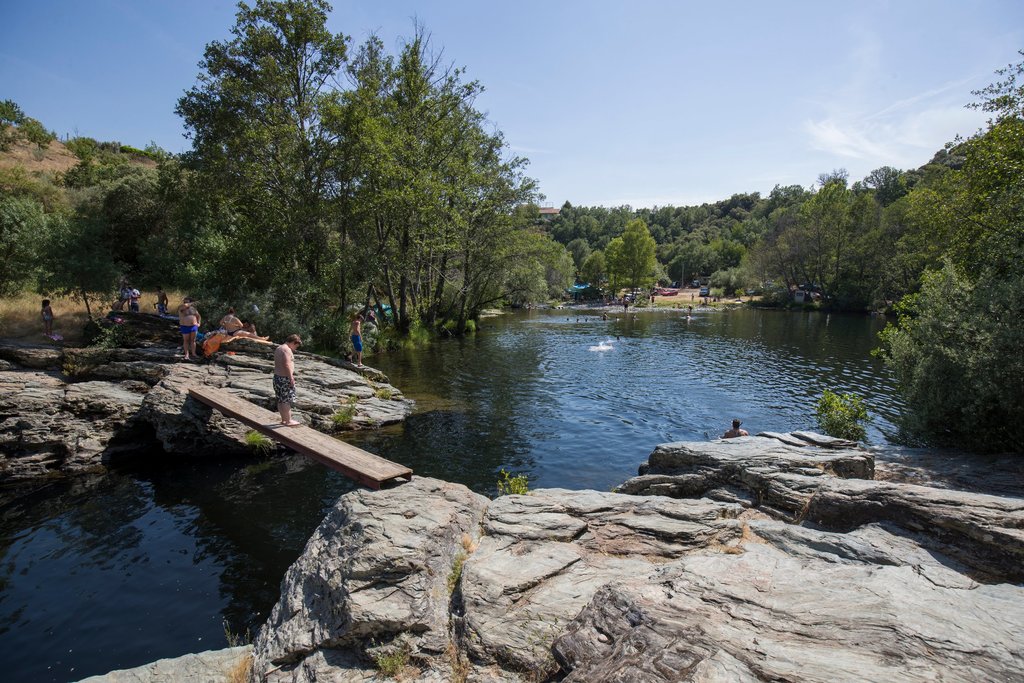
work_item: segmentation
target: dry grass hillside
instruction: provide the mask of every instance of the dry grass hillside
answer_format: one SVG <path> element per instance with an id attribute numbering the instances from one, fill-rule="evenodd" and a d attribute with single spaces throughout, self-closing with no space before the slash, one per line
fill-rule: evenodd
<path id="1" fill-rule="evenodd" d="M 0 152 L 0 168 L 8 168 L 21 167 L 28 175 L 47 174 L 64 172 L 75 166 L 78 162 L 78 158 L 73 154 L 59 141 L 53 141 L 44 149 L 40 149 L 34 144 L 20 139 L 13 140 L 8 150 Z"/>

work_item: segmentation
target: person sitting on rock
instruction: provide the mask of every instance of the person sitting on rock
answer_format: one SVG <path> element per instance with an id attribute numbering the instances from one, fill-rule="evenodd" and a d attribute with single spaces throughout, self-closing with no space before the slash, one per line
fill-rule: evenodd
<path id="1" fill-rule="evenodd" d="M 233 307 L 229 307 L 226 315 L 219 321 L 219 326 L 223 331 L 231 336 L 244 329 L 244 324 L 235 314 L 235 310 Z"/>
<path id="2" fill-rule="evenodd" d="M 251 322 L 245 323 L 243 328 L 233 333 L 232 336 L 250 338 L 261 340 L 269 340 L 269 336 L 260 336 L 257 332 L 254 323 Z"/>
<path id="3" fill-rule="evenodd" d="M 724 439 L 733 438 L 743 436 L 750 436 L 747 431 L 740 428 L 742 422 L 738 419 L 734 419 L 732 422 L 732 428 L 724 433 L 722 437 Z"/>

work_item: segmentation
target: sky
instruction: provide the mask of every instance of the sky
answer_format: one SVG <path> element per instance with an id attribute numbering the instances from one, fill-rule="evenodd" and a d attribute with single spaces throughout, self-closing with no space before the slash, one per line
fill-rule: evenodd
<path id="1" fill-rule="evenodd" d="M 879 167 L 917 168 L 956 135 L 969 136 L 985 124 L 986 114 L 963 107 L 975 99 L 970 92 L 996 81 L 995 70 L 1024 60 L 1024 3 L 1019 0 L 864 0 L 854 3 L 797 1 L 563 0 L 492 2 L 477 0 L 368 0 L 334 3 L 328 27 L 351 37 L 354 48 L 374 33 L 395 53 L 420 22 L 430 34 L 432 47 L 486 88 L 475 104 L 504 135 L 511 153 L 531 160 L 526 173 L 537 180 L 546 205 L 679 206 L 720 200 L 741 192 L 769 193 L 775 185 L 812 186 L 820 174 L 844 167 L 855 181 Z M 204 46 L 229 37 L 237 4 L 219 0 L 0 0 L 0 99 L 11 99 L 59 135 L 80 135 L 142 147 L 152 142 L 173 153 L 191 147 L 175 108 L 178 98 L 196 82 Z"/>

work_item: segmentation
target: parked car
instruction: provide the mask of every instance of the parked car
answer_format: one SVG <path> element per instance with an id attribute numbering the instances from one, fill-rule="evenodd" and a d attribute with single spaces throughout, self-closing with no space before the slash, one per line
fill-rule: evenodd
<path id="1" fill-rule="evenodd" d="M 691 285 L 694 289 L 700 287 L 700 279 L 696 279 L 692 281 Z"/>
<path id="2" fill-rule="evenodd" d="M 710 296 L 709 288 L 705 286 L 700 288 L 699 296 L 704 297 Z"/>

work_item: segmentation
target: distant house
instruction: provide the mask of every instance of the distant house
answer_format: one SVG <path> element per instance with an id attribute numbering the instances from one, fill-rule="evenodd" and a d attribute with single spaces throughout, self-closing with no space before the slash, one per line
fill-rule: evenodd
<path id="1" fill-rule="evenodd" d="M 540 219 L 547 221 L 551 220 L 556 217 L 560 214 L 560 209 L 552 207 L 542 207 L 539 209 Z"/>

